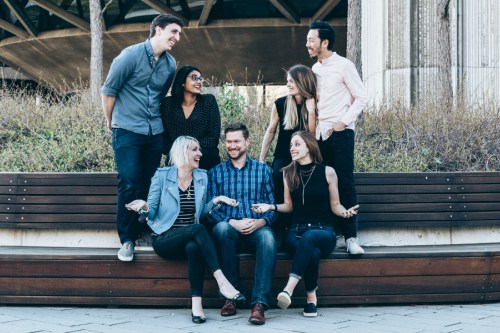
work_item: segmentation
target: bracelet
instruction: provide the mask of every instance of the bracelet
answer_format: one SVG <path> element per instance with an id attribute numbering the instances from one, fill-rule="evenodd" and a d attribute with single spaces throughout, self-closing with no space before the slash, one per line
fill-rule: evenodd
<path id="1" fill-rule="evenodd" d="M 276 204 L 274 204 L 274 211 L 278 212 L 278 208 Z"/>

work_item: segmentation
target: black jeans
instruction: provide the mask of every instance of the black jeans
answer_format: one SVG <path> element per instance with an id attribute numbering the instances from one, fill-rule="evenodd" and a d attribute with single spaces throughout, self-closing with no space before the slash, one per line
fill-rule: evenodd
<path id="1" fill-rule="evenodd" d="M 216 252 L 211 239 L 204 225 L 198 224 L 181 227 L 174 227 L 157 236 L 153 236 L 153 240 L 152 245 L 155 252 L 160 256 L 166 259 L 175 260 L 181 260 L 187 257 L 188 263 L 188 271 L 191 288 L 191 293 L 193 297 L 201 297 L 203 293 L 203 288 L 205 265 L 209 268 L 212 273 L 220 269 Z"/>
<path id="2" fill-rule="evenodd" d="M 338 132 L 333 132 L 331 136 L 325 141 L 320 140 L 319 144 L 324 164 L 334 168 L 338 178 L 338 185 L 340 200 L 341 204 L 347 209 L 351 208 L 357 204 L 357 195 L 354 183 L 354 143 L 355 133 L 352 129 L 348 129 Z M 357 215 L 347 219 L 336 216 L 336 221 L 345 239 L 357 236 Z"/>
<path id="3" fill-rule="evenodd" d="M 135 133 L 127 130 L 117 128 L 112 131 L 112 144 L 114 152 L 115 161 L 118 173 L 117 216 L 117 228 L 120 240 L 122 244 L 128 241 L 133 242 L 137 239 L 143 227 L 138 222 L 138 215 L 136 212 L 126 209 L 125 205 L 136 199 L 141 199 L 146 200 L 152 178 L 160 163 L 163 147 L 163 133 L 155 135 L 144 135 Z"/>

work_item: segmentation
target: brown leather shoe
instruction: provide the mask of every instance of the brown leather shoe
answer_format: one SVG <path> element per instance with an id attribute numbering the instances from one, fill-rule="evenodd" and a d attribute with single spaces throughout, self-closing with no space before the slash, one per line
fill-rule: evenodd
<path id="1" fill-rule="evenodd" d="M 224 316 L 232 316 L 236 314 L 237 312 L 237 306 L 236 302 L 225 300 L 223 307 L 221 309 L 221 315 Z"/>
<path id="2" fill-rule="evenodd" d="M 252 306 L 252 308 L 250 318 L 249 317 L 249 322 L 256 325 L 261 325 L 265 324 L 264 305 L 261 303 L 257 303 Z"/>

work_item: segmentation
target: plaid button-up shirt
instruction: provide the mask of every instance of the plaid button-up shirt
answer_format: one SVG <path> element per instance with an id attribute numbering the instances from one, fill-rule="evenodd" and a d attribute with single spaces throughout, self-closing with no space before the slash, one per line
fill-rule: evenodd
<path id="1" fill-rule="evenodd" d="M 220 208 L 212 210 L 210 214 L 210 221 L 216 223 L 233 219 L 239 220 L 244 218 L 263 219 L 270 225 L 277 218 L 277 214 L 274 210 L 263 213 L 256 213 L 251 210 L 251 204 L 262 203 L 274 204 L 274 198 L 273 194 L 274 188 L 271 170 L 267 165 L 251 159 L 247 155 L 245 167 L 239 169 L 234 167 L 230 160 L 228 160 L 214 167 L 210 170 L 208 175 L 209 179 L 207 192 L 209 201 L 220 194 L 239 201 L 239 205 L 235 207 L 226 204 L 222 204 Z"/>

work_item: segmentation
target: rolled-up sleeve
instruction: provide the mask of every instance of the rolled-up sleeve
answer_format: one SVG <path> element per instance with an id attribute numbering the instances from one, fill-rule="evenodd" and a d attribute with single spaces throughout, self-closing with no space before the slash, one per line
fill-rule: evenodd
<path id="1" fill-rule="evenodd" d="M 265 200 L 261 201 L 272 205 L 275 203 L 273 194 L 274 192 L 274 185 L 273 180 L 270 169 L 266 167 L 264 185 L 262 189 L 262 198 Z M 276 220 L 278 216 L 277 212 L 273 210 L 269 210 L 263 214 L 262 218 L 266 221 L 268 225 L 272 225 L 272 223 Z"/>

